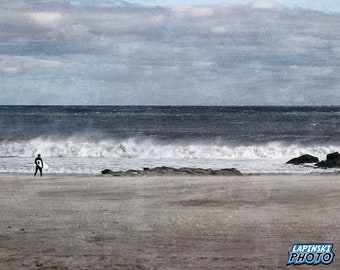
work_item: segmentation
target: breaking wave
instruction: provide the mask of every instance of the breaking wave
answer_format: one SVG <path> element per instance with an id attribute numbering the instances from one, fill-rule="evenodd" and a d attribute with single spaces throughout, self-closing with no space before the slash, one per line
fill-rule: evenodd
<path id="1" fill-rule="evenodd" d="M 46 157 L 99 157 L 112 158 L 157 159 L 161 158 L 182 159 L 278 159 L 294 157 L 307 153 L 323 159 L 327 154 L 338 150 L 340 146 L 333 145 L 319 146 L 302 146 L 294 144 L 287 145 L 281 142 L 273 142 L 257 145 L 228 145 L 216 142 L 206 143 L 189 142 L 173 143 L 166 144 L 157 142 L 150 139 L 142 140 L 131 138 L 124 140 L 114 140 L 110 139 L 98 141 L 93 141 L 83 140 L 77 137 L 73 137 L 64 140 L 46 139 L 38 138 L 27 141 L 14 142 L 8 141 L 2 141 L 0 144 L 0 157 L 32 157 L 39 153 Z"/>

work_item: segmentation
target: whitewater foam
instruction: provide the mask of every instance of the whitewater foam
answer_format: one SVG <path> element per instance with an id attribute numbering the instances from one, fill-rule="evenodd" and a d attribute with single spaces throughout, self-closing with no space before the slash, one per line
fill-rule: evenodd
<path id="1" fill-rule="evenodd" d="M 140 159 L 158 159 L 162 158 L 177 159 L 280 159 L 284 158 L 289 159 L 307 153 L 318 157 L 322 159 L 329 153 L 336 151 L 340 147 L 335 145 L 315 146 L 304 146 L 293 144 L 289 145 L 279 142 L 273 142 L 257 145 L 240 145 L 236 146 L 223 144 L 214 142 L 208 143 L 193 143 L 187 142 L 168 144 L 162 144 L 158 142 L 150 140 L 139 140 L 132 138 L 124 140 L 112 140 L 90 141 L 74 137 L 62 140 L 37 138 L 28 141 L 14 142 L 4 142 L 0 144 L 0 157 L 32 157 L 39 153 L 43 154 L 46 157 L 80 157 L 84 158 L 91 157 L 123 158 Z"/>
<path id="2" fill-rule="evenodd" d="M 141 169 L 145 167 L 167 166 L 178 167 L 210 168 L 217 169 L 234 167 L 245 173 L 304 173 L 325 172 L 320 169 L 316 169 L 311 166 L 295 166 L 284 164 L 290 159 L 307 153 L 324 159 L 328 153 L 336 151 L 339 147 L 334 145 L 324 146 L 309 146 L 289 145 L 279 142 L 272 142 L 260 145 L 241 145 L 237 146 L 221 144 L 220 142 L 202 143 L 195 142 L 164 144 L 149 139 L 143 140 L 132 138 L 124 140 L 115 140 L 109 139 L 97 141 L 76 137 L 65 139 L 49 139 L 38 138 L 27 141 L 13 142 L 8 141 L 0 143 L 0 155 L 1 159 L 0 174 L 31 174 L 34 169 L 34 158 L 38 153 L 42 154 L 44 160 L 49 164 L 49 168 L 44 168 L 44 172 L 48 174 L 62 174 L 85 175 L 98 174 L 104 169 L 108 168 L 115 170 Z"/>

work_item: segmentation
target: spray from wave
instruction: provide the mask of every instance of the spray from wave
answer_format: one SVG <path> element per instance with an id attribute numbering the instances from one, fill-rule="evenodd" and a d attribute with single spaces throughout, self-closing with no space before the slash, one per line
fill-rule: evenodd
<path id="1" fill-rule="evenodd" d="M 133 138 L 123 140 L 105 139 L 98 141 L 82 139 L 78 137 L 73 137 L 66 139 L 48 139 L 38 138 L 27 141 L 13 142 L 8 141 L 0 143 L 0 157 L 32 157 L 39 153 L 43 154 L 46 157 L 101 157 L 118 159 L 120 158 L 129 159 L 157 159 L 161 158 L 182 159 L 278 159 L 294 157 L 307 153 L 323 159 L 328 153 L 336 151 L 340 147 L 335 145 L 315 146 L 302 146 L 294 144 L 288 145 L 281 142 L 272 142 L 256 145 L 240 145 L 236 146 L 224 144 L 217 142 L 204 143 L 192 142 L 160 143 L 151 139 L 146 139 L 142 140 Z"/>

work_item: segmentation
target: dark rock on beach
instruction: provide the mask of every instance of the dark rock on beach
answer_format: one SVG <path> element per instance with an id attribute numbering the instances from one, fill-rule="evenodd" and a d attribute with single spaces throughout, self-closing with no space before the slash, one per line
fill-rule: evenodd
<path id="1" fill-rule="evenodd" d="M 297 165 L 308 163 L 315 163 L 319 162 L 319 159 L 317 157 L 307 154 L 301 156 L 300 157 L 294 158 L 288 161 L 286 164 L 290 164 Z"/>
<path id="2" fill-rule="evenodd" d="M 147 168 L 143 168 L 143 170 L 139 170 L 117 171 L 113 171 L 109 169 L 102 170 L 102 174 L 110 175 L 115 176 L 173 176 L 182 175 L 203 176 L 207 176 L 211 175 L 222 176 L 239 175 L 243 174 L 235 168 L 231 168 L 215 170 L 210 169 L 190 168 L 176 168 L 161 166 L 163 167 Z"/>
<path id="3" fill-rule="evenodd" d="M 113 174 L 114 172 L 113 171 L 109 169 L 106 169 L 102 171 L 102 174 Z"/>
<path id="4" fill-rule="evenodd" d="M 321 161 L 316 164 L 317 167 L 325 168 L 329 168 L 340 167 L 340 154 L 337 152 L 333 152 L 335 153 L 328 154 L 326 158 L 326 160 Z"/>

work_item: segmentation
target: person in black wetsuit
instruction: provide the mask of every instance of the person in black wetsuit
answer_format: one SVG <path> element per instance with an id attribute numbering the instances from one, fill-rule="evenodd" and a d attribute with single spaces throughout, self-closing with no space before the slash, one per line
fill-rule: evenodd
<path id="1" fill-rule="evenodd" d="M 35 160 L 36 167 L 34 176 L 36 176 L 36 175 L 39 169 L 41 178 L 42 176 L 43 161 L 40 154 L 38 154 L 37 158 Z"/>

